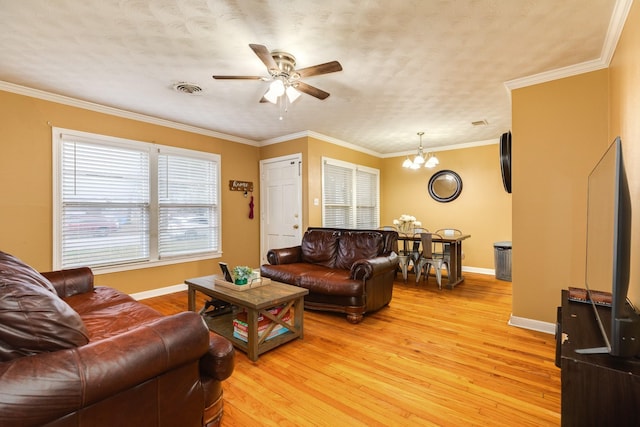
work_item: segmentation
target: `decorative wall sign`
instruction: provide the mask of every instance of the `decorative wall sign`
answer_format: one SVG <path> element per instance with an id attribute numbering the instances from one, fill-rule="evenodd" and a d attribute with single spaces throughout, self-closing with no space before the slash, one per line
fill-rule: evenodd
<path id="1" fill-rule="evenodd" d="M 229 183 L 229 190 L 233 191 L 252 192 L 253 192 L 253 182 L 248 181 L 230 180 Z"/>

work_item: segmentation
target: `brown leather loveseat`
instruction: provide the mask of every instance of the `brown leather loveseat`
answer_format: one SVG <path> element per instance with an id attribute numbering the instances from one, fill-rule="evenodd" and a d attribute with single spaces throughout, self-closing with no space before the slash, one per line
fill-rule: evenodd
<path id="1" fill-rule="evenodd" d="M 261 275 L 277 281 L 306 288 L 309 292 L 304 301 L 305 308 L 346 313 L 348 322 L 357 323 L 362 320 L 365 313 L 377 310 L 389 304 L 392 297 L 393 284 L 398 264 L 397 249 L 398 234 L 394 231 L 378 230 L 357 230 L 311 227 L 305 232 L 300 246 L 269 250 L 267 256 L 269 263 L 261 266 Z"/>
<path id="2" fill-rule="evenodd" d="M 0 423 L 3 427 L 16 426 L 110 426 L 218 426 L 222 412 L 222 381 L 230 376 L 234 367 L 234 350 L 227 339 L 209 332 L 198 313 L 185 312 L 170 316 L 165 316 L 125 294 L 109 287 L 94 287 L 92 271 L 87 267 L 40 274 L 13 256 L 0 252 Z"/>

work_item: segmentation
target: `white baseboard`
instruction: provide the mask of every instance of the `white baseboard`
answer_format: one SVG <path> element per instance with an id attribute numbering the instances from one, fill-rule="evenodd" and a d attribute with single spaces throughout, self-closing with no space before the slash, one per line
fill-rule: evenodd
<path id="1" fill-rule="evenodd" d="M 482 268 L 475 267 L 463 266 L 462 269 L 463 272 L 468 272 L 481 274 L 490 275 L 495 275 L 495 271 L 494 269 Z"/>
<path id="2" fill-rule="evenodd" d="M 154 297 L 165 295 L 182 291 L 187 290 L 187 284 L 179 284 L 176 285 L 144 291 L 136 293 L 130 295 L 136 300 L 141 300 Z"/>
<path id="3" fill-rule="evenodd" d="M 514 326 L 522 328 L 536 331 L 551 334 L 555 334 L 556 328 L 556 323 L 550 323 L 511 315 L 508 323 L 510 326 Z"/>

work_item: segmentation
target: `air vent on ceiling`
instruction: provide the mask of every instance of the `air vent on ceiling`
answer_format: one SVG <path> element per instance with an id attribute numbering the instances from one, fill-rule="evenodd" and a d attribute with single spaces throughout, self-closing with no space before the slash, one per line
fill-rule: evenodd
<path id="1" fill-rule="evenodd" d="M 176 91 L 185 93 L 190 94 L 196 94 L 202 92 L 203 89 L 199 86 L 192 84 L 183 82 L 179 82 L 181 83 L 178 83 L 173 86 Z"/>
<path id="2" fill-rule="evenodd" d="M 488 124 L 487 120 L 481 120 L 472 122 L 470 123 L 474 126 L 484 126 L 488 125 Z"/>

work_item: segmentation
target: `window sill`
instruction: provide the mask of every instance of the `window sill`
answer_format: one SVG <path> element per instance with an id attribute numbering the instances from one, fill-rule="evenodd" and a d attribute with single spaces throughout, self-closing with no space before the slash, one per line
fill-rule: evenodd
<path id="1" fill-rule="evenodd" d="M 149 261 L 118 265 L 114 266 L 92 267 L 93 275 L 98 275 L 105 274 L 143 269 L 178 264 L 221 258 L 222 254 L 218 252 L 213 254 L 211 253 L 203 254 L 198 256 L 182 257 L 169 258 L 155 261 Z"/>

